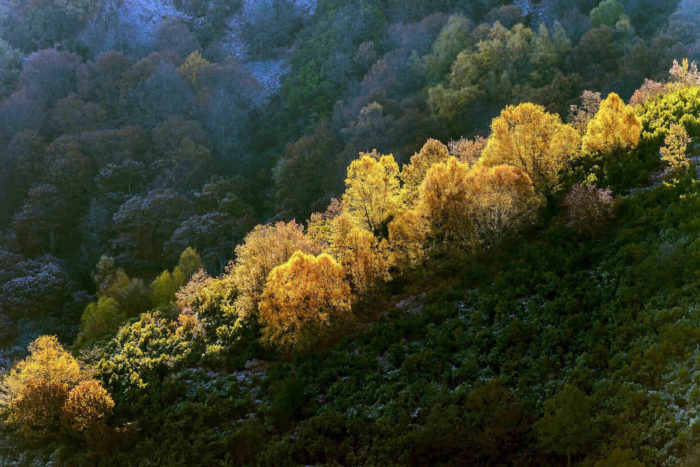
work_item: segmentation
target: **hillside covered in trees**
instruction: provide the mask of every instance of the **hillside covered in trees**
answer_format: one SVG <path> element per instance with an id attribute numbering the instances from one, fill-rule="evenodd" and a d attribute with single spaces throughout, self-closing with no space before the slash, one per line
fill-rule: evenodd
<path id="1" fill-rule="evenodd" d="M 476 465 L 691 466 L 700 463 L 700 126 L 700 4 L 695 0 L 440 0 L 427 2 L 394 0 L 0 0 L 0 465 Z"/>

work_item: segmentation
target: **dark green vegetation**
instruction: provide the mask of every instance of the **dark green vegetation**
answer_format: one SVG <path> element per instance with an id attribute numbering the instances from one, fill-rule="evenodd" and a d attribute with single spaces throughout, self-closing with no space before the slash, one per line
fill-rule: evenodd
<path id="1" fill-rule="evenodd" d="M 35 442 L 2 422 L 0 463 L 56 462 L 68 465 L 569 465 L 692 465 L 700 455 L 698 347 L 700 340 L 700 189 L 692 166 L 659 183 L 659 149 L 673 124 L 681 124 L 693 139 L 688 152 L 696 156 L 700 124 L 699 74 L 679 64 L 665 83 L 674 58 L 700 59 L 697 28 L 700 12 L 695 2 L 637 0 L 509 2 L 493 1 L 319 1 L 311 15 L 287 0 L 273 0 L 247 11 L 240 2 L 177 0 L 173 3 L 187 16 L 140 28 L 113 13 L 110 1 L 10 1 L 0 12 L 0 317 L 1 370 L 13 364 L 30 341 L 42 334 L 54 333 L 113 398 L 114 409 L 97 428 L 78 433 L 55 420 L 55 437 Z M 391 280 L 376 282 L 353 303 L 354 326 L 309 353 L 289 353 L 260 342 L 260 325 L 239 302 L 245 286 L 225 265 L 242 254 L 236 247 L 256 223 L 306 218 L 342 195 L 346 166 L 362 151 L 390 152 L 403 163 L 431 137 L 446 140 L 489 135 L 489 125 L 505 105 L 528 101 L 542 105 L 581 131 L 598 108 L 573 108 L 584 90 L 615 91 L 635 105 L 643 136 L 636 149 L 574 158 L 533 224 L 489 249 L 442 245 L 413 267 L 391 266 Z M 571 185 L 592 180 L 615 196 L 615 220 L 574 229 L 565 197 Z M 256 80 L 256 65 L 231 57 L 227 19 L 241 10 L 249 13 L 240 25 L 249 60 L 284 59 L 290 66 L 279 87 L 266 88 Z M 312 254 L 319 252 L 292 224 L 289 245 Z M 386 241 L 387 224 L 372 232 Z M 202 267 L 216 279 L 197 274 Z"/>
<path id="2" fill-rule="evenodd" d="M 142 322 L 105 349 L 110 359 L 121 353 L 114 344 L 140 341 L 146 355 L 125 358 L 148 374 L 149 388 L 133 393 L 117 383 L 108 384 L 120 408 L 114 420 L 138 420 L 139 429 L 126 449 L 116 449 L 111 462 L 126 463 L 143 458 L 157 464 L 226 463 L 298 464 L 431 465 L 443 463 L 544 465 L 566 463 L 567 454 L 575 461 L 594 461 L 629 448 L 631 457 L 651 465 L 674 464 L 692 452 L 700 435 L 693 420 L 698 410 L 697 346 L 700 326 L 698 295 L 700 262 L 699 185 L 687 179 L 674 187 L 663 186 L 620 202 L 616 225 L 596 241 L 579 236 L 552 218 L 548 226 L 497 252 L 429 265 L 418 274 L 393 281 L 384 294 L 392 303 L 373 303 L 371 308 L 388 311 L 331 350 L 265 366 L 265 374 L 254 366 L 228 375 L 189 367 L 197 360 L 187 342 L 166 336 L 162 326 Z M 562 399 L 562 409 L 544 417 L 543 412 L 554 396 Z M 567 399 L 565 383 L 581 389 L 580 399 Z M 575 427 L 570 440 L 563 439 L 565 423 Z M 557 424 L 551 437 L 544 436 L 546 423 Z M 107 375 L 126 374 L 101 366 Z"/>

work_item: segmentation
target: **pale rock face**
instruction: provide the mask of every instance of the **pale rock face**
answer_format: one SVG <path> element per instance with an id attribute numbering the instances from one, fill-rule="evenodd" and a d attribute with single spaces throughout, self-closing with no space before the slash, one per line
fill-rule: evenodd
<path id="1" fill-rule="evenodd" d="M 243 5 L 239 13 L 231 17 L 227 23 L 228 30 L 223 41 L 226 45 L 231 55 L 247 63 L 253 75 L 263 86 L 268 91 L 272 92 L 279 88 L 282 77 L 289 71 L 289 65 L 285 59 L 254 61 L 247 59 L 247 48 L 245 42 L 242 37 L 242 30 L 245 18 L 250 15 L 262 0 L 244 0 Z M 314 13 L 316 6 L 316 0 L 294 0 L 295 5 L 305 16 L 309 16 Z"/>
<path id="2" fill-rule="evenodd" d="M 146 50 L 153 43 L 155 30 L 160 21 L 167 17 L 187 18 L 187 15 L 175 7 L 172 0 L 104 0 L 100 10 L 84 29 L 82 39 L 100 51 L 116 49 L 138 54 L 139 50 Z M 281 78 L 290 70 L 286 59 L 277 59 L 261 61 L 251 61 L 248 57 L 246 44 L 242 37 L 242 29 L 245 17 L 260 7 L 260 0 L 244 0 L 241 10 L 227 21 L 227 29 L 221 39 L 230 55 L 243 62 L 247 63 L 253 75 L 269 93 L 279 88 Z M 297 7 L 305 16 L 312 15 L 316 7 L 316 0 L 293 0 Z"/>
<path id="3" fill-rule="evenodd" d="M 150 44 L 153 39 L 153 32 L 160 21 L 167 17 L 187 18 L 185 14 L 180 11 L 173 5 L 172 0 L 105 0 L 100 9 L 86 27 L 82 35 L 84 40 L 93 43 L 98 40 L 98 47 L 104 51 L 116 48 L 123 48 L 137 50 Z"/>
<path id="4" fill-rule="evenodd" d="M 168 16 L 181 17 L 185 16 L 180 11 L 176 9 L 170 0 L 110 0 L 114 3 L 120 4 L 119 9 L 120 15 L 126 23 L 132 24 L 140 26 L 142 34 L 146 35 L 150 33 L 161 20 Z"/>

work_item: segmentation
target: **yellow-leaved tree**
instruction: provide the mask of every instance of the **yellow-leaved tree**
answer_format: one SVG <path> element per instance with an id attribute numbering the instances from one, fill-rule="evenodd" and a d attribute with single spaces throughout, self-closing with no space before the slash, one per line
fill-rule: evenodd
<path id="1" fill-rule="evenodd" d="M 601 103 L 598 111 L 588 124 L 586 133 L 583 139 L 583 149 L 589 153 L 598 154 L 618 154 L 624 151 L 636 148 L 639 142 L 642 127 L 640 122 L 636 116 L 633 107 L 625 104 L 623 100 L 615 93 L 610 93 Z"/>
<path id="2" fill-rule="evenodd" d="M 385 239 L 380 240 L 372 233 L 365 229 L 358 227 L 347 213 L 342 213 L 333 220 L 331 246 L 329 251 L 339 262 L 344 268 L 353 293 L 357 295 L 363 295 L 375 284 L 381 280 L 389 279 L 390 256 L 388 244 Z"/>
<path id="3" fill-rule="evenodd" d="M 343 206 L 347 213 L 356 219 L 361 226 L 375 233 L 380 232 L 383 226 L 400 206 L 399 168 L 392 155 L 382 155 L 378 159 L 369 154 L 362 154 L 360 158 L 352 161 L 347 170 L 346 189 L 342 199 Z"/>
<path id="4" fill-rule="evenodd" d="M 541 204 L 541 198 L 535 194 L 533 184 L 527 173 L 517 167 L 506 165 L 500 165 L 490 168 L 473 168 L 469 175 L 468 182 L 472 190 L 468 203 L 472 203 L 472 224 L 480 243 L 486 246 L 491 246 L 499 242 L 506 234 L 517 231 L 521 226 L 533 221 Z"/>
<path id="5" fill-rule="evenodd" d="M 403 201 L 409 206 L 414 205 L 418 198 L 418 189 L 430 167 L 434 164 L 444 162 L 449 156 L 448 148 L 444 144 L 437 140 L 433 139 L 429 139 L 423 146 L 420 151 L 412 156 L 409 164 L 402 167 L 400 176 L 403 183 L 402 189 L 403 195 Z"/>
<path id="6" fill-rule="evenodd" d="M 106 417 L 114 404 L 106 390 L 96 381 L 90 380 L 76 359 L 63 349 L 55 336 L 41 336 L 31 343 L 29 347 L 30 355 L 20 362 L 4 377 L 0 386 L 2 393 L 0 404 L 9 426 L 15 429 L 27 439 L 36 440 L 44 440 L 55 437 L 59 432 L 61 421 L 76 430 L 82 431 L 95 425 Z"/>
<path id="7" fill-rule="evenodd" d="M 304 350 L 316 344 L 321 343 L 352 321 L 351 305 L 352 297 L 350 288 L 346 281 L 344 268 L 328 254 L 314 256 L 297 251 L 287 262 L 274 268 L 269 275 L 259 307 L 263 341 L 282 348 L 294 351 Z"/>
<path id="8" fill-rule="evenodd" d="M 543 106 L 530 103 L 522 103 L 516 106 L 508 106 L 491 123 L 491 134 L 480 158 L 478 165 L 491 166 L 506 164 L 520 168 L 529 175 L 539 192 L 547 192 L 557 185 L 561 171 L 577 153 L 580 147 L 580 137 L 577 131 L 569 125 L 562 123 L 558 115 L 546 112 Z"/>
<path id="9" fill-rule="evenodd" d="M 22 387 L 17 397 L 8 408 L 8 415 L 7 420 L 10 426 L 15 428 L 25 439 L 34 441 L 51 439 L 57 436 L 60 425 L 63 406 L 67 397 L 68 391 L 67 385 L 60 382 L 43 379 L 28 379 Z"/>
<path id="10" fill-rule="evenodd" d="M 430 224 L 432 234 L 437 240 L 462 243 L 472 246 L 490 246 L 501 240 L 507 233 L 516 231 L 524 224 L 534 220 L 542 198 L 536 194 L 531 179 L 525 171 L 517 167 L 506 165 L 491 167 L 476 166 L 471 168 L 452 157 L 447 162 L 433 166 L 428 173 L 420 191 L 420 211 Z"/>
<path id="11" fill-rule="evenodd" d="M 236 260 L 229 264 L 227 273 L 231 276 L 238 292 L 235 302 L 235 306 L 241 319 L 246 319 L 254 314 L 263 291 L 268 274 L 277 266 L 286 262 L 296 250 L 315 254 L 320 253 L 320 248 L 311 238 L 304 233 L 303 227 L 294 221 L 286 223 L 282 222 L 265 225 L 258 225 L 245 237 L 244 242 L 235 248 Z"/>
<path id="12" fill-rule="evenodd" d="M 401 269 L 413 266 L 419 263 L 424 257 L 426 253 L 425 245 L 429 231 L 429 226 L 427 220 L 418 209 L 407 209 L 396 215 L 389 225 L 389 242 L 392 256 L 391 261 Z"/>
<path id="13" fill-rule="evenodd" d="M 178 72 L 194 86 L 197 87 L 198 83 L 197 77 L 200 70 L 205 67 L 209 66 L 210 62 L 203 57 L 199 51 L 195 50 L 185 59 L 178 69 Z"/>
<path id="14" fill-rule="evenodd" d="M 420 202 L 419 206 L 420 214 L 428 220 L 432 236 L 437 240 L 445 242 L 451 242 L 470 243 L 473 239 L 473 230 L 471 224 L 471 219 L 467 202 L 470 191 L 468 183 L 470 168 L 467 164 L 460 162 L 455 157 L 450 157 L 446 162 L 432 165 L 420 187 Z"/>
<path id="15" fill-rule="evenodd" d="M 28 348 L 30 355 L 18 363 L 2 380 L 2 391 L 6 401 L 10 403 L 16 399 L 28 380 L 44 380 L 64 384 L 72 387 L 82 380 L 81 369 L 77 360 L 67 352 L 63 348 L 55 336 L 41 336 L 32 342 Z"/>
<path id="16" fill-rule="evenodd" d="M 82 431 L 103 421 L 105 417 L 109 414 L 114 406 L 114 402 L 110 395 L 101 385 L 97 380 L 88 380 L 80 383 L 69 392 L 63 407 L 63 413 L 67 423 L 72 428 L 78 431 Z"/>

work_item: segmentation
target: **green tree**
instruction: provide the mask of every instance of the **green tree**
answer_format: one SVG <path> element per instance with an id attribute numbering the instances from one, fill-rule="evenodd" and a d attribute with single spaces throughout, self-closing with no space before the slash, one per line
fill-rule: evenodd
<path id="1" fill-rule="evenodd" d="M 78 346 L 83 346 L 90 343 L 115 331 L 125 318 L 124 314 L 120 312 L 118 303 L 115 299 L 108 297 L 100 297 L 97 302 L 90 303 L 86 308 L 81 319 L 81 327 L 77 341 Z"/>
<path id="2" fill-rule="evenodd" d="M 197 272 L 203 268 L 200 256 L 195 249 L 191 247 L 187 247 L 181 254 L 176 268 L 180 270 L 185 279 L 182 285 L 188 280 Z"/>
<path id="3" fill-rule="evenodd" d="M 613 26 L 624 12 L 624 7 L 616 0 L 602 0 L 596 7 L 591 10 L 590 15 L 591 21 L 594 27 L 597 27 L 602 25 Z"/>
<path id="4" fill-rule="evenodd" d="M 177 284 L 169 270 L 165 270 L 150 284 L 150 297 L 152 306 L 157 307 L 167 307 L 174 299 L 178 288 Z"/>
<path id="5" fill-rule="evenodd" d="M 567 457 L 567 465 L 571 465 L 571 456 L 585 452 L 590 446 L 595 436 L 595 425 L 592 416 L 592 405 L 590 400 L 584 393 L 574 386 L 567 384 L 559 393 L 545 403 L 544 417 L 537 421 L 535 425 L 542 447 L 547 450 Z"/>

